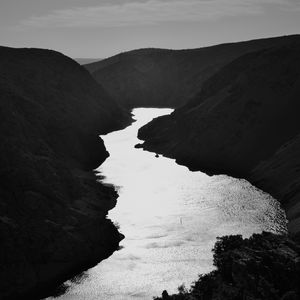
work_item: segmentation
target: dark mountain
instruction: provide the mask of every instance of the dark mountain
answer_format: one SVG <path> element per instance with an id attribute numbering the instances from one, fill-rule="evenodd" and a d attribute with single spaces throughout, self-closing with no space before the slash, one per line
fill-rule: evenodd
<path id="1" fill-rule="evenodd" d="M 261 49 L 286 43 L 297 38 L 296 36 L 288 36 L 284 37 L 264 39 L 243 42 L 226 44 L 190 50 L 143 49 L 122 53 L 107 59 L 84 66 L 90 71 L 93 76 L 117 102 L 128 108 L 139 107 L 177 107 L 182 105 L 199 91 L 204 81 L 213 75 L 222 67 L 231 61 L 244 54 Z"/>
<path id="2" fill-rule="evenodd" d="M 171 115 L 158 118 L 139 130 L 139 138 L 145 140 L 144 149 L 154 151 L 176 159 L 181 164 L 187 165 L 191 170 L 202 170 L 213 174 L 226 173 L 241 177 L 246 177 L 263 189 L 270 192 L 281 201 L 286 209 L 289 222 L 289 229 L 292 234 L 299 234 L 300 228 L 299 184 L 300 180 L 299 165 L 299 145 L 300 121 L 299 117 L 300 105 L 300 36 L 284 40 L 286 45 L 281 45 L 243 55 L 225 66 L 221 70 L 204 82 L 198 94 L 191 98 L 189 102 L 184 106 L 175 110 Z"/>
<path id="3" fill-rule="evenodd" d="M 117 196 L 114 190 L 97 182 L 95 174 L 90 169 L 95 168 L 105 160 L 108 154 L 99 135 L 126 126 L 130 121 L 130 116 L 119 107 L 85 69 L 72 60 L 57 52 L 37 49 L 16 49 L 0 47 L 0 131 L 1 135 L 0 154 L 0 281 L 0 299 L 26 299 L 34 299 L 37 294 L 67 278 L 73 272 L 80 270 L 106 257 L 117 248 L 121 237 L 114 225 L 106 218 L 107 211 L 114 206 Z"/>

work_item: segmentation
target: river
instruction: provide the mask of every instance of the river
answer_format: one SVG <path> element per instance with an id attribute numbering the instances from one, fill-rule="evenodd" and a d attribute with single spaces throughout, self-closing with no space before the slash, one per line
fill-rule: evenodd
<path id="1" fill-rule="evenodd" d="M 119 227 L 125 238 L 121 243 L 121 249 L 108 258 L 86 272 L 76 280 L 65 282 L 69 289 L 58 299 L 102 299 L 106 300 L 149 299 L 160 294 L 166 288 L 169 293 L 176 292 L 178 286 L 184 283 L 188 286 L 201 274 L 213 270 L 211 250 L 218 236 L 233 234 L 241 234 L 246 237 L 264 230 L 280 233 L 286 231 L 286 220 L 285 215 L 279 204 L 274 198 L 253 186 L 245 180 L 233 178 L 225 175 L 209 176 L 201 172 L 191 172 L 185 167 L 176 164 L 174 160 L 160 156 L 157 159 L 156 154 L 133 148 L 140 141 L 136 138 L 138 129 L 155 117 L 171 113 L 171 109 L 138 108 L 132 111 L 137 121 L 125 129 L 102 136 L 110 156 L 98 170 L 105 177 L 103 181 L 108 184 L 113 184 L 120 195 L 116 206 L 108 215 Z"/>

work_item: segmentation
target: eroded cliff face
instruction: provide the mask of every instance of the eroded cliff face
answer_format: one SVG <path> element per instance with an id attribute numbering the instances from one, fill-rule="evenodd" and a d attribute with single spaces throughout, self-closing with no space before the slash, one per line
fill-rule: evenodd
<path id="1" fill-rule="evenodd" d="M 240 56 L 249 52 L 282 44 L 294 39 L 294 36 L 282 37 L 256 40 L 244 42 L 225 44 L 215 46 L 189 50 L 144 49 L 125 52 L 99 62 L 86 65 L 85 66 L 97 81 L 102 84 L 105 90 L 120 104 L 127 108 L 142 107 L 178 107 L 184 104 L 199 91 L 203 83 L 225 65 Z"/>
<path id="2" fill-rule="evenodd" d="M 286 209 L 290 225 L 289 229 L 292 234 L 299 235 L 300 230 L 299 215 L 299 191 L 300 173 L 298 172 L 299 156 L 298 136 L 300 131 L 299 113 L 300 109 L 300 37 L 282 46 L 278 46 L 244 55 L 224 67 L 220 71 L 205 82 L 198 94 L 194 97 L 184 106 L 175 110 L 171 115 L 158 118 L 140 129 L 139 138 L 145 140 L 142 148 L 157 152 L 176 159 L 180 163 L 186 165 L 193 170 L 202 170 L 212 174 L 224 173 L 247 178 L 278 198 Z"/>
<path id="3" fill-rule="evenodd" d="M 112 223 L 106 219 L 107 212 L 115 205 L 117 194 L 113 189 L 100 184 L 91 169 L 95 168 L 105 160 L 108 154 L 99 135 L 128 125 L 131 120 L 130 115 L 118 106 L 94 80 L 86 70 L 70 59 L 57 52 L 37 49 L 16 49 L 0 47 L 0 131 L 1 135 L 0 154 L 0 282 L 0 299 L 18 299 L 29 293 L 31 299 L 48 288 L 57 284 L 75 272 L 92 265 L 111 254 L 118 247 L 118 243 L 122 237 Z"/>

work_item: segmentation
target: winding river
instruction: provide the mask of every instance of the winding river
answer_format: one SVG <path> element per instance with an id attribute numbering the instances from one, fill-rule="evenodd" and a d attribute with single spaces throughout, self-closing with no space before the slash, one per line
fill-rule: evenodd
<path id="1" fill-rule="evenodd" d="M 155 117 L 169 113 L 173 110 L 167 109 L 140 108 L 132 111 L 137 121 L 125 129 L 102 136 L 110 156 L 98 170 L 104 177 L 104 182 L 115 186 L 120 196 L 116 207 L 108 215 L 120 227 L 120 231 L 127 237 L 121 242 L 121 249 L 75 280 L 66 282 L 68 289 L 59 299 L 102 299 L 106 300 L 149 299 L 160 294 L 165 288 L 170 293 L 175 292 L 178 286 L 184 283 L 188 286 L 197 278 L 199 273 L 205 273 L 213 270 L 211 250 L 218 236 L 233 234 L 241 234 L 245 237 L 263 231 L 286 232 L 286 218 L 278 202 L 269 195 L 256 188 L 244 179 L 237 179 L 224 175 L 211 177 L 201 172 L 190 172 L 186 167 L 178 165 L 172 160 L 161 156 L 157 158 L 155 154 L 134 148 L 134 145 L 140 142 L 137 138 L 138 129 Z"/>

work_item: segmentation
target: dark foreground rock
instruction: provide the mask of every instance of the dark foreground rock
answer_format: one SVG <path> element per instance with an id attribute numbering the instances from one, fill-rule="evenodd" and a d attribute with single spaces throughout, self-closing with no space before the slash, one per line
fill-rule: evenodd
<path id="1" fill-rule="evenodd" d="M 274 196 L 281 202 L 286 210 L 289 223 L 289 232 L 296 237 L 300 234 L 300 156 L 299 145 L 300 123 L 299 115 L 300 107 L 300 37 L 288 42 L 283 46 L 277 46 L 247 54 L 237 59 L 224 67 L 220 71 L 205 82 L 200 92 L 184 106 L 177 109 L 170 115 L 157 118 L 139 130 L 139 138 L 145 141 L 142 148 L 174 158 L 178 163 L 186 165 L 192 170 L 202 170 L 212 174 L 224 173 L 246 178 Z"/>
<path id="2" fill-rule="evenodd" d="M 217 72 L 222 67 L 243 54 L 277 45 L 281 45 L 297 38 L 296 36 L 287 36 L 285 37 L 271 38 L 235 43 L 222 44 L 215 46 L 196 49 L 178 50 L 156 49 L 143 49 L 125 52 L 101 61 L 85 65 L 94 77 L 117 102 L 127 108 L 142 107 L 178 107 L 186 103 L 193 95 L 199 91 L 203 83 L 207 79 Z"/>
<path id="3" fill-rule="evenodd" d="M 107 158 L 108 154 L 99 135 L 128 125 L 131 121 L 130 115 L 118 106 L 94 80 L 89 73 L 75 62 L 59 53 L 53 51 L 34 49 L 16 49 L 0 47 L 0 187 L 0 299 L 35 299 L 73 274 L 93 265 L 116 250 L 122 237 L 110 220 L 106 219 L 107 212 L 116 204 L 117 195 L 113 188 L 101 185 L 92 171 Z"/>
<path id="4" fill-rule="evenodd" d="M 247 240 L 238 235 L 234 236 L 226 236 L 219 238 L 214 247 L 214 264 L 216 270 L 204 275 L 200 275 L 198 279 L 189 290 L 182 286 L 179 289 L 179 293 L 174 295 L 168 295 L 167 291 L 164 291 L 161 298 L 158 297 L 154 299 L 173 300 L 243 300 L 296 300 L 300 298 L 300 247 L 287 237 L 264 232 L 261 234 L 255 234 Z"/>

